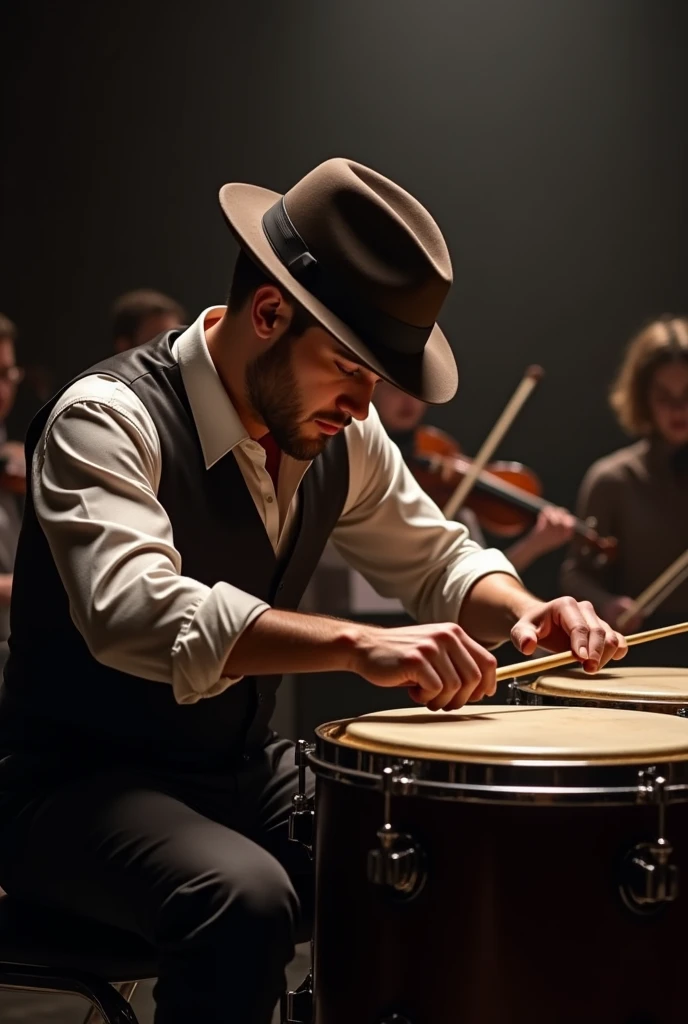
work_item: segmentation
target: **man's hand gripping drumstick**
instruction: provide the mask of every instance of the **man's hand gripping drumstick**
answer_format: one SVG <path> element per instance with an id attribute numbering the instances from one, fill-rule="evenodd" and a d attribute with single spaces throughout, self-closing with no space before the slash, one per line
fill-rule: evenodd
<path id="1" fill-rule="evenodd" d="M 533 660 L 500 667 L 496 674 L 498 682 L 523 676 L 548 672 L 574 663 L 576 659 L 568 651 Z M 627 646 L 631 646 L 670 637 L 681 633 L 688 632 L 688 621 L 637 633 L 625 637 Z"/>
<path id="2" fill-rule="evenodd" d="M 413 699 L 431 710 L 454 710 L 496 692 L 497 680 L 495 657 L 484 647 L 510 636 L 515 646 L 524 654 L 531 654 L 538 645 L 554 652 L 566 651 L 588 671 L 596 671 L 611 660 L 622 658 L 628 649 L 625 639 L 600 620 L 589 603 L 563 597 L 546 603 L 533 597 L 512 577 L 497 573 L 479 579 L 464 602 L 459 624 L 441 623 L 388 629 L 334 619 L 268 609 L 245 630 L 233 648 L 223 674 L 230 676 L 273 674 L 278 672 L 353 671 L 380 688 L 407 687 Z"/>

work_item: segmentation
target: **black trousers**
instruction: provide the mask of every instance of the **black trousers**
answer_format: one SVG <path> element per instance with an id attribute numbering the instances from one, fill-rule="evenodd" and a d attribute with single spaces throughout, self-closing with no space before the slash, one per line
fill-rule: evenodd
<path id="1" fill-rule="evenodd" d="M 293 744 L 273 737 L 248 761 L 221 771 L 96 770 L 54 786 L 49 793 L 0 821 L 0 883 L 10 895 L 55 908 L 66 909 L 139 934 L 159 950 L 159 977 L 155 988 L 156 1024 L 179 1024 L 202 1020 L 206 1024 L 267 1024 L 284 986 L 284 968 L 293 955 L 294 943 L 308 937 L 313 903 L 313 876 L 308 854 L 287 838 L 289 807 L 297 786 Z"/>

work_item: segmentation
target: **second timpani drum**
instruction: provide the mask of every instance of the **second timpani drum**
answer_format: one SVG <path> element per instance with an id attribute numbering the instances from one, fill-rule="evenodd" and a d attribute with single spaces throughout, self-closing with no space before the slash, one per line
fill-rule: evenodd
<path id="1" fill-rule="evenodd" d="M 532 681 L 514 681 L 510 686 L 512 704 L 559 705 L 616 708 L 643 711 L 652 711 L 688 717 L 688 670 L 676 668 L 660 667 L 655 668 L 611 667 L 592 675 L 576 669 L 543 675 Z"/>
<path id="2" fill-rule="evenodd" d="M 430 713 L 421 708 L 380 713 L 320 726 L 309 760 L 316 775 L 315 843 L 317 903 L 314 939 L 314 1024 L 621 1024 L 685 1024 L 684 980 L 688 935 L 688 861 L 688 723 L 679 718 L 609 708 L 476 706 L 449 713 Z"/>

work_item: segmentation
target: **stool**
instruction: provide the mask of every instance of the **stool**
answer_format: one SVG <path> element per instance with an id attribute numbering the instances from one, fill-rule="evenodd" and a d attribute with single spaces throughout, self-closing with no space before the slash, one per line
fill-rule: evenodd
<path id="1" fill-rule="evenodd" d="M 129 1002 L 138 981 L 157 976 L 156 951 L 136 935 L 73 915 L 45 909 L 2 895 L 0 899 L 0 990 L 39 991 L 79 995 L 92 1005 L 83 1024 L 93 1024 L 101 1019 L 106 1024 L 138 1024 Z"/>

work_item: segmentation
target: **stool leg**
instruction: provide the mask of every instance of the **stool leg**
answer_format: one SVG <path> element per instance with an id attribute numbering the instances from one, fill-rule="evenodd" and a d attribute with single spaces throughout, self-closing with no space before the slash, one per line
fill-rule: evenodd
<path id="1" fill-rule="evenodd" d="M 137 986 L 138 982 L 134 981 L 132 982 L 120 983 L 112 985 L 112 988 L 116 990 L 123 999 L 129 1004 Z M 108 1022 L 104 1022 L 103 1017 L 95 1005 L 92 1005 L 84 1019 L 83 1024 L 108 1024 Z M 130 1019 L 136 1024 L 136 1019 L 131 1010 L 132 1015 Z M 123 1019 L 122 1024 L 126 1024 Z"/>
<path id="2" fill-rule="evenodd" d="M 99 1011 L 101 1017 L 105 1024 L 138 1024 L 137 1019 L 130 1005 L 114 987 L 103 979 L 86 972 L 71 972 L 67 974 L 38 966 L 0 962 L 0 990 L 18 990 L 62 994 L 80 995 Z"/>

